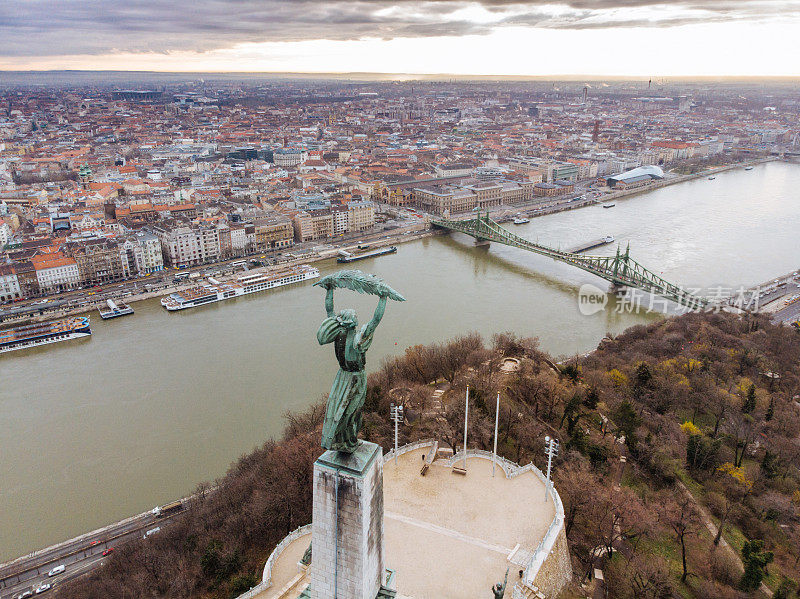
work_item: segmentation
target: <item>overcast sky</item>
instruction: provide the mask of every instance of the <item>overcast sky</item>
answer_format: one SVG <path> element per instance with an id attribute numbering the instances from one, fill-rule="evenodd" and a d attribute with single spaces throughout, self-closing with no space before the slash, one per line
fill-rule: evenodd
<path id="1" fill-rule="evenodd" d="M 390 2 L 382 0 L 187 0 L 0 0 L 0 69 L 106 69 L 176 71 L 261 71 L 430 73 L 521 75 L 581 74 L 655 76 L 696 75 L 800 75 L 800 0 L 578 0 L 513 2 L 502 0 L 475 2 L 448 0 Z"/>

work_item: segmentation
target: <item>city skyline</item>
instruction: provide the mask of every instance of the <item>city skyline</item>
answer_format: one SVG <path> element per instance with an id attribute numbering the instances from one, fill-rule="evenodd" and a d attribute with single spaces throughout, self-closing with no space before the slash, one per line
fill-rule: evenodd
<path id="1" fill-rule="evenodd" d="M 157 0 L 140 0 L 112 6 L 100 0 L 79 3 L 10 0 L 0 8 L 0 70 L 103 70 L 217 72 L 405 73 L 498 76 L 608 76 L 659 77 L 698 76 L 799 76 L 800 68 L 793 59 L 793 36 L 800 21 L 800 1 L 736 0 L 721 2 L 690 0 L 668 3 L 651 0 L 568 0 L 560 2 L 529 2 L 436 0 L 424 2 L 360 2 L 348 0 L 265 2 L 242 0 L 234 3 L 207 1 L 193 3 L 191 11 L 179 11 Z"/>

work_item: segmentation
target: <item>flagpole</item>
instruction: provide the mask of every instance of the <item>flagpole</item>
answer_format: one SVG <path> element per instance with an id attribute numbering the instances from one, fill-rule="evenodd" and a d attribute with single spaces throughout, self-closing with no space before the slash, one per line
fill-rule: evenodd
<path id="1" fill-rule="evenodd" d="M 496 409 L 496 413 L 494 433 L 493 461 L 492 475 L 494 478 L 495 472 L 495 468 L 497 456 L 497 449 L 498 429 L 499 413 L 499 409 L 500 393 L 498 392 L 497 396 Z"/>
<path id="2" fill-rule="evenodd" d="M 469 398 L 469 386 L 467 386 L 466 391 L 465 415 L 464 434 L 464 442 L 463 446 L 464 454 L 464 470 L 466 470 L 467 464 L 467 436 L 468 420 Z"/>

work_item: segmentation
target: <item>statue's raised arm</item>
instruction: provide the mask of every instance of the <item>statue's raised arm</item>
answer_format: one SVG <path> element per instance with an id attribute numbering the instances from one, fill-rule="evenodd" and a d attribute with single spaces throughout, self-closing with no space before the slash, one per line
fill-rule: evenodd
<path id="1" fill-rule="evenodd" d="M 366 375 L 364 371 L 366 362 L 366 353 L 371 345 L 372 337 L 384 314 L 387 300 L 405 301 L 403 297 L 376 276 L 356 270 L 345 270 L 327 276 L 314 284 L 326 289 L 325 307 L 327 315 L 316 335 L 320 344 L 333 343 L 336 357 L 340 367 L 329 394 L 323 427 L 322 446 L 327 449 L 349 453 L 353 453 L 358 446 L 357 434 L 361 424 L 361 413 L 366 393 Z M 380 296 L 372 318 L 361 330 L 357 330 L 358 322 L 355 311 L 350 309 L 334 312 L 333 294 L 336 288 L 345 288 L 361 293 Z"/>

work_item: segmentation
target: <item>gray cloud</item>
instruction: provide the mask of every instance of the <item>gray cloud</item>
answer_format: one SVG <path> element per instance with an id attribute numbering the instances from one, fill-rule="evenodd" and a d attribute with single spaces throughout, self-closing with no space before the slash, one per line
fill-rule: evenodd
<path id="1" fill-rule="evenodd" d="M 699 22 L 764 19 L 800 14 L 800 4 L 795 0 L 780 3 L 773 0 L 547 0 L 520 2 L 504 0 L 484 0 L 479 3 L 496 17 L 497 23 L 481 24 L 455 17 L 455 11 L 472 3 L 461 0 L 407 0 L 396 2 L 384 0 L 192 0 L 182 3 L 160 0 L 0 0 L 0 56 L 45 56 L 75 54 L 101 54 L 115 51 L 164 52 L 183 50 L 205 51 L 245 42 L 287 41 L 318 39 L 346 40 L 367 37 L 393 38 L 403 37 L 453 36 L 488 33 L 498 27 L 514 25 L 567 29 L 614 27 L 667 27 Z M 664 6 L 664 18 L 645 19 L 633 14 L 626 16 L 625 10 Z M 556 2 L 567 9 L 556 17 L 546 7 Z"/>

